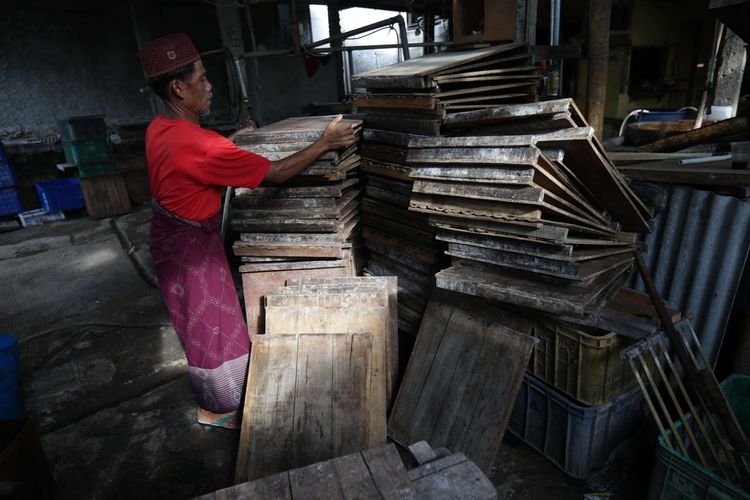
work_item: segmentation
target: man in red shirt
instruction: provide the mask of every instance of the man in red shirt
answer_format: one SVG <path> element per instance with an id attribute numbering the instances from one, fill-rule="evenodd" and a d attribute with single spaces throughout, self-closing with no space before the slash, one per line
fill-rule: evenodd
<path id="1" fill-rule="evenodd" d="M 153 210 L 150 245 L 160 286 L 172 322 L 186 353 L 192 386 L 197 402 L 198 423 L 229 428 L 239 428 L 237 410 L 243 393 L 250 345 L 248 333 L 219 233 L 221 196 L 224 186 L 256 188 L 264 178 L 276 183 L 285 181 L 300 172 L 326 151 L 351 145 L 355 140 L 351 125 L 339 123 L 341 116 L 334 118 L 317 141 L 307 148 L 279 161 L 272 161 L 236 147 L 229 139 L 199 126 L 199 117 L 208 113 L 211 104 L 212 88 L 199 54 L 186 34 L 174 34 L 152 41 L 139 52 L 151 88 L 164 102 L 166 110 L 152 121 L 146 132 L 146 155 L 149 171 Z"/>

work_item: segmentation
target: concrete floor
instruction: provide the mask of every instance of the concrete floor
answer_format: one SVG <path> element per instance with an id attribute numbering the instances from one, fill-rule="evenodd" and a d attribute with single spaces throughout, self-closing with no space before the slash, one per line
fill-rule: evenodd
<path id="1" fill-rule="evenodd" d="M 231 485 L 239 432 L 198 426 L 183 353 L 172 328 L 158 290 L 150 286 L 138 275 L 106 219 L 99 221 L 75 213 L 66 221 L 0 234 L 0 281 L 4 288 L 0 305 L 0 331 L 15 335 L 19 339 L 25 409 L 35 420 L 62 499 L 107 498 L 189 498 Z M 621 447 L 602 472 L 587 480 L 573 480 L 522 442 L 507 435 L 490 476 L 501 499 L 581 499 L 585 493 L 606 492 L 617 498 L 644 498 L 653 454 L 653 432 L 645 431 Z M 146 238 L 150 211 L 143 209 L 120 219 L 137 251 L 147 258 Z"/>

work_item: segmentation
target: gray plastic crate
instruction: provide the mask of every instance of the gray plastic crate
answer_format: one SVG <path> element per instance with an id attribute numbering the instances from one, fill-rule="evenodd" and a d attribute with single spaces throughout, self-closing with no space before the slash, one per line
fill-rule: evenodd
<path id="1" fill-rule="evenodd" d="M 622 394 L 611 401 L 599 406 L 584 406 L 571 399 L 527 372 L 517 397 L 508 427 L 509 431 L 538 451 L 567 474 L 575 478 L 583 478 L 602 467 L 612 450 L 638 427 L 644 415 L 645 402 L 638 387 Z"/>

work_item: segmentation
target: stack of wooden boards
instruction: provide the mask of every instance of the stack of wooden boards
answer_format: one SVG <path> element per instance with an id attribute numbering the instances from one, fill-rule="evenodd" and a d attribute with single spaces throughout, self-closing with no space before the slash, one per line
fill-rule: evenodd
<path id="1" fill-rule="evenodd" d="M 413 182 L 409 175 L 410 168 L 406 163 L 407 143 L 418 135 L 365 128 L 362 149 L 366 184 L 365 195 L 362 201 L 364 242 L 369 254 L 365 273 L 374 276 L 398 276 L 399 298 L 399 330 L 409 337 L 413 337 L 417 332 L 426 303 L 434 286 L 434 274 L 442 268 L 444 245 L 435 239 L 435 230 L 428 224 L 426 215 L 408 211 Z"/>
<path id="2" fill-rule="evenodd" d="M 394 278 L 333 278 L 324 280 L 300 279 L 265 296 L 265 335 L 254 335 L 253 341 L 235 478 L 237 482 L 258 478 L 351 453 L 384 445 L 386 441 L 386 416 L 396 389 L 397 363 L 396 283 Z"/>
<path id="3" fill-rule="evenodd" d="M 411 167 L 410 176 L 415 179 L 410 204 L 410 210 L 428 215 L 439 240 L 446 242 L 454 265 L 436 275 L 437 287 L 544 311 L 578 316 L 600 309 L 622 285 L 625 275 L 632 267 L 635 234 L 622 231 L 649 231 L 646 219 L 650 214 L 609 161 L 571 99 L 502 106 L 490 109 L 457 113 L 445 118 L 444 129 L 455 136 L 412 138 L 408 145 L 407 162 Z"/>
<path id="4" fill-rule="evenodd" d="M 367 498 L 402 499 L 466 498 L 479 499 L 496 499 L 497 495 L 493 485 L 481 470 L 461 453 L 451 453 L 444 449 L 434 450 L 423 440 L 408 447 L 412 457 L 418 466 L 407 470 L 393 444 L 347 455 L 282 472 L 252 481 L 239 484 L 199 497 L 203 500 L 248 498 L 255 499 L 357 500 Z"/>
<path id="5" fill-rule="evenodd" d="M 535 102 L 539 78 L 538 69 L 533 65 L 531 53 L 525 43 L 511 43 L 476 50 L 439 52 L 352 76 L 352 86 L 367 91 L 353 94 L 353 104 L 356 109 L 367 113 L 366 127 L 428 135 L 438 135 L 445 113 L 471 109 L 482 109 L 505 103 Z"/>
<path id="6" fill-rule="evenodd" d="M 233 203 L 232 227 L 241 234 L 233 248 L 235 255 L 240 256 L 245 264 L 241 268 L 249 328 L 251 334 L 263 332 L 261 298 L 265 293 L 283 284 L 287 278 L 298 276 L 320 277 L 327 276 L 351 276 L 356 274 L 357 230 L 360 221 L 359 206 L 360 190 L 358 172 L 360 158 L 357 143 L 346 149 L 326 152 L 304 171 L 293 179 L 280 186 L 265 184 L 256 189 L 238 188 Z M 307 147 L 321 136 L 331 117 L 299 117 L 287 119 L 249 133 L 236 136 L 236 145 L 272 160 L 279 160 Z M 361 121 L 344 119 L 343 123 L 349 123 L 359 132 Z"/>

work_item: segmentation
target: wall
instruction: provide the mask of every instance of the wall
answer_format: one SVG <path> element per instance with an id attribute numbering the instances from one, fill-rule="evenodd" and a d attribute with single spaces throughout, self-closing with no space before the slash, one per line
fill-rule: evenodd
<path id="1" fill-rule="evenodd" d="M 3 97 L 0 101 L 0 139 L 7 129 L 15 130 L 16 136 L 20 130 L 55 130 L 57 119 L 75 115 L 106 114 L 109 119 L 117 121 L 147 120 L 151 113 L 148 101 L 138 90 L 145 85 L 141 69 L 135 55 L 137 51 L 127 2 L 107 2 L 62 0 L 50 1 L 33 1 L 0 3 L 0 85 Z"/>

